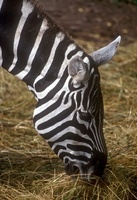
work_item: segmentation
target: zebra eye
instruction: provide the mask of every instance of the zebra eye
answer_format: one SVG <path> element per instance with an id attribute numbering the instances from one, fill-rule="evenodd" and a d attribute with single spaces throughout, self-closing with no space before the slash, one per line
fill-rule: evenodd
<path id="1" fill-rule="evenodd" d="M 81 119 L 86 121 L 90 121 L 92 117 L 90 113 L 88 112 L 84 112 L 80 110 L 79 109 L 79 114 Z"/>

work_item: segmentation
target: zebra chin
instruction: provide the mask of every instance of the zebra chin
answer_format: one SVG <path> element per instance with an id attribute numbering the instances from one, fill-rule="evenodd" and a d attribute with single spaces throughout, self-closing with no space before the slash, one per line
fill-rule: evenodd
<path id="1" fill-rule="evenodd" d="M 94 154 L 87 163 L 88 164 L 84 164 L 79 161 L 80 162 L 75 162 L 69 161 L 69 162 L 65 164 L 65 170 L 68 175 L 72 177 L 72 179 L 76 180 L 78 179 L 84 182 L 90 183 L 98 177 L 102 177 L 107 161 L 107 154 L 106 154 L 99 152 L 96 151 Z"/>

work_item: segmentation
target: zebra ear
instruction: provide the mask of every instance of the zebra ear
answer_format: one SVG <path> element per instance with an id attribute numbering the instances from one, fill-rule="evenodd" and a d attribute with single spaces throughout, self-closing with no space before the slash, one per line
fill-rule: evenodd
<path id="1" fill-rule="evenodd" d="M 112 42 L 108 45 L 96 51 L 91 54 L 90 55 L 96 64 L 96 66 L 99 66 L 106 63 L 111 60 L 113 56 L 114 56 L 119 45 L 121 40 L 121 36 L 118 37 Z"/>
<path id="2" fill-rule="evenodd" d="M 89 72 L 87 64 L 83 62 L 82 58 L 81 58 L 78 56 L 76 57 L 71 60 L 70 61 L 68 65 L 68 71 L 69 75 L 73 78 L 73 84 L 77 84 L 82 82 L 86 82 L 89 78 Z"/>

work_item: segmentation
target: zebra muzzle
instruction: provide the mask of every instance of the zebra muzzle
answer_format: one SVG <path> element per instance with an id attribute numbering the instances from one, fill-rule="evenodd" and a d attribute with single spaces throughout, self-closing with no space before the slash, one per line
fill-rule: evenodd
<path id="1" fill-rule="evenodd" d="M 80 170 L 80 166 L 76 163 L 74 162 L 70 162 L 65 165 L 65 170 L 68 175 L 75 175 L 79 174 Z"/>
<path id="2" fill-rule="evenodd" d="M 83 181 L 90 183 L 91 183 L 94 178 L 94 181 L 97 177 L 101 177 L 102 176 L 106 165 L 107 159 L 107 155 L 97 151 L 96 150 L 90 159 L 87 164 L 85 164 L 78 162 L 78 163 L 70 161 L 67 164 L 66 162 L 65 169 L 66 173 L 70 176 L 75 180 L 78 178 Z"/>

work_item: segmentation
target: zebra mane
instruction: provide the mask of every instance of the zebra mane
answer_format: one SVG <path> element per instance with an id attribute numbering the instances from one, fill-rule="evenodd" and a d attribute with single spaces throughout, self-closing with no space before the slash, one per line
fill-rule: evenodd
<path id="1" fill-rule="evenodd" d="M 43 19 L 45 18 L 48 22 L 51 32 L 51 35 L 53 32 L 53 34 L 58 32 L 62 32 L 69 36 L 70 37 L 68 33 L 64 30 L 64 28 L 57 24 L 47 12 L 45 9 L 45 8 L 42 3 L 38 0 L 26 0 L 26 2 L 30 2 L 34 7 L 35 9 L 36 7 L 37 11 L 39 14 Z"/>

